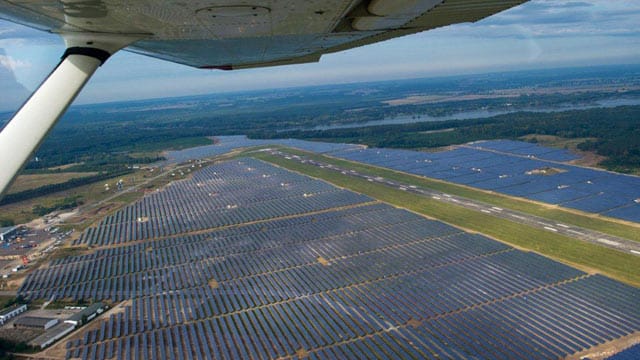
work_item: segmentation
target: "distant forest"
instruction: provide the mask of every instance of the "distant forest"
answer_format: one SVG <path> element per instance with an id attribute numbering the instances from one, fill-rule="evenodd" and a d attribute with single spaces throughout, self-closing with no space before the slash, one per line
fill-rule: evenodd
<path id="1" fill-rule="evenodd" d="M 348 129 L 338 129 L 319 131 L 262 132 L 251 135 L 260 138 L 295 138 L 322 141 L 365 144 L 376 147 L 411 148 L 433 148 L 479 140 L 500 139 L 515 139 L 529 134 L 550 135 L 566 138 L 596 138 L 596 141 L 586 141 L 579 144 L 577 148 L 587 151 L 593 151 L 608 158 L 602 165 L 609 169 L 621 172 L 629 172 L 640 168 L 640 106 L 625 106 L 614 108 L 601 108 L 551 113 L 538 113 L 524 112 L 502 115 L 486 119 L 462 120 L 379 126 Z"/>
<path id="2" fill-rule="evenodd" d="M 581 149 L 594 151 L 609 158 L 603 165 L 613 170 L 626 171 L 640 168 L 638 123 L 640 107 L 597 108 L 551 113 L 512 112 L 518 109 L 565 109 L 569 106 L 596 106 L 602 101 L 626 99 L 640 100 L 640 65 L 567 69 L 540 70 L 511 73 L 472 75 L 273 90 L 76 106 L 72 107 L 43 143 L 33 160 L 27 165 L 26 172 L 83 171 L 111 173 L 121 171 L 134 164 L 152 163 L 162 159 L 162 151 L 211 144 L 213 136 L 245 134 L 253 138 L 295 138 L 358 143 L 381 147 L 430 148 L 483 139 L 514 138 L 530 134 L 553 135 L 569 138 L 588 137 L 598 139 L 580 144 Z M 442 116 L 477 110 L 513 113 L 485 119 L 445 121 L 318 131 L 309 130 L 317 126 L 350 125 L 397 117 Z M 414 98 L 438 99 L 434 102 L 416 103 L 401 101 Z M 0 113 L 0 124 L 11 115 Z M 392 107 L 387 102 L 400 100 Z M 67 164 L 64 170 L 55 168 Z"/>
<path id="3" fill-rule="evenodd" d="M 27 167 L 26 172 L 42 172 L 51 167 L 68 164 L 77 164 L 64 171 L 120 171 L 132 164 L 152 163 L 161 160 L 160 150 L 175 149 L 211 144 L 210 136 L 245 134 L 252 138 L 295 138 L 321 141 L 355 143 L 378 147 L 409 148 L 431 148 L 482 140 L 503 138 L 514 139 L 530 134 L 551 135 L 567 138 L 596 138 L 596 141 L 585 141 L 578 146 L 580 150 L 593 151 L 608 158 L 602 165 L 611 170 L 622 172 L 637 171 L 640 167 L 640 106 L 623 106 L 614 108 L 600 108 L 547 113 L 523 112 L 501 115 L 485 119 L 457 120 L 325 130 L 285 130 L 276 113 L 263 117 L 253 114 L 221 117 L 216 120 L 199 118 L 180 121 L 162 121 L 152 122 L 148 120 L 75 124 L 61 124 L 45 142 L 37 153 L 38 161 L 31 161 Z M 293 109 L 286 116 L 307 118 L 321 115 L 320 110 L 308 111 L 303 108 Z M 251 129 L 250 124 L 257 125 Z"/>

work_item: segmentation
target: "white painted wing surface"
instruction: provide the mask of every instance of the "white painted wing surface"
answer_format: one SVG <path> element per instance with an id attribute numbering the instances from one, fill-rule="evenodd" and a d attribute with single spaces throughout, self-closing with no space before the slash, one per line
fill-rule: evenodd
<path id="1" fill-rule="evenodd" d="M 435 28 L 463 22 L 474 22 L 524 2 L 525 0 L 309 0 L 288 1 L 270 0 L 245 1 L 241 0 L 196 1 L 151 0 L 0 0 L 0 17 L 54 33 L 89 32 L 142 35 L 142 39 L 129 46 L 127 50 L 195 67 L 232 69 L 318 61 L 321 55 L 365 45 Z"/>

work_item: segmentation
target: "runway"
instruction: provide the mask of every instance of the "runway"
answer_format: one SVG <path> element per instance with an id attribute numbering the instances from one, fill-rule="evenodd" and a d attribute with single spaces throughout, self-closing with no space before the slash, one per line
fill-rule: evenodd
<path id="1" fill-rule="evenodd" d="M 572 225 L 558 222 L 530 214 L 499 207 L 479 201 L 441 192 L 406 184 L 381 177 L 363 174 L 351 169 L 339 167 L 334 165 L 284 153 L 279 151 L 272 151 L 271 154 L 278 156 L 342 173 L 344 175 L 360 178 L 408 192 L 431 198 L 435 200 L 460 206 L 500 218 L 558 234 L 614 249 L 635 255 L 640 257 L 640 243 L 635 241 Z"/>

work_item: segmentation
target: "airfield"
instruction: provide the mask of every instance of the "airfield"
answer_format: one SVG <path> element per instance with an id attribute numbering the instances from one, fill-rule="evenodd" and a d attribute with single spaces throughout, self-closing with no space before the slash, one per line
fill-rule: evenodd
<path id="1" fill-rule="evenodd" d="M 204 167 L 189 178 L 175 182 L 110 215 L 88 229 L 73 244 L 77 252 L 29 274 L 18 293 L 27 299 L 104 301 L 116 307 L 87 330 L 72 335 L 56 346 L 63 357 L 72 358 L 296 358 L 562 358 L 623 348 L 640 340 L 640 289 L 581 266 L 570 266 L 528 250 L 516 239 L 527 237 L 511 230 L 512 242 L 503 240 L 500 233 L 483 235 L 471 230 L 473 218 L 467 226 L 452 226 L 456 220 L 436 211 L 426 217 L 410 204 L 432 200 L 441 211 L 460 206 L 414 192 L 420 189 L 411 183 L 397 183 L 395 178 L 355 177 L 347 169 L 311 162 L 292 151 L 287 154 L 265 149 L 247 153 L 255 158 L 242 157 Z M 283 140 L 275 144 L 351 160 L 358 155 L 364 163 L 387 158 L 385 165 L 417 164 L 414 152 L 368 149 L 353 145 Z M 573 172 L 566 153 L 505 154 L 505 149 L 479 149 L 472 144 L 458 150 L 513 158 L 516 162 L 535 161 L 535 167 L 570 168 L 556 175 L 528 177 L 540 181 L 540 192 L 567 190 L 542 186 L 555 176 Z M 258 141 L 229 136 L 216 145 L 167 154 L 170 161 L 181 162 L 224 154 L 231 150 L 253 146 L 274 146 L 273 141 Z M 577 244 L 615 255 L 618 265 L 638 264 L 639 256 L 575 238 Z M 550 229 L 523 230 L 532 235 L 571 243 L 572 239 L 556 233 L 563 227 L 553 223 Z M 433 158 L 438 153 L 418 153 L 423 164 L 447 164 L 454 173 L 453 157 Z M 302 169 L 313 175 L 333 173 L 340 186 L 301 174 Z M 375 194 L 381 188 L 391 189 L 406 206 Z M 507 209 L 488 214 L 468 208 L 483 220 L 495 217 Z M 610 236 L 625 232 L 613 226 L 599 235 Z M 620 212 L 606 211 L 606 217 L 622 213 L 627 222 L 629 210 Z M 471 157 L 459 161 L 474 172 Z M 611 187 L 622 198 L 636 195 Z M 581 174 L 572 185 L 590 181 Z M 636 283 L 635 274 L 628 274 L 626 283 Z M 591 170 L 606 178 L 615 174 Z M 623 182 L 638 178 L 620 175 Z M 475 174 L 464 171 L 464 180 Z M 626 202 L 620 208 L 634 207 Z"/>
<path id="2" fill-rule="evenodd" d="M 544 218 L 523 212 L 502 208 L 479 201 L 449 194 L 387 179 L 383 177 L 367 175 L 351 169 L 317 161 L 275 150 L 269 153 L 289 160 L 295 159 L 304 164 L 311 164 L 318 167 L 339 172 L 344 175 L 365 179 L 370 182 L 379 183 L 406 192 L 416 194 L 422 197 L 431 197 L 432 199 L 464 207 L 470 210 L 477 211 L 522 224 L 579 239 L 636 255 L 640 255 L 640 243 L 635 241 L 576 226 L 550 221 Z"/>
<path id="3" fill-rule="evenodd" d="M 240 147 L 277 145 L 301 149 L 311 152 L 329 155 L 335 158 L 352 161 L 459 184 L 507 195 L 519 197 L 632 222 L 640 223 L 640 177 L 573 165 L 569 162 L 579 157 L 566 150 L 545 147 L 530 143 L 506 140 L 482 141 L 459 146 L 447 151 L 431 152 L 393 149 L 365 148 L 359 145 L 323 143 L 292 139 L 278 140 L 253 140 L 240 136 L 220 137 L 221 141 L 218 145 L 205 146 L 168 153 L 169 161 L 180 162 L 221 154 Z"/>

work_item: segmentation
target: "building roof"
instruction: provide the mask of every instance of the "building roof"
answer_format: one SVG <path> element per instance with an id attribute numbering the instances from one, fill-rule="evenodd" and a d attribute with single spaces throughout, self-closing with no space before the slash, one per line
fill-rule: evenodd
<path id="1" fill-rule="evenodd" d="M 10 232 L 18 228 L 19 226 L 15 225 L 17 226 L 1 227 L 0 228 L 0 234 L 4 234 L 8 232 Z"/>
<path id="2" fill-rule="evenodd" d="M 104 304 L 101 302 L 97 302 L 85 308 L 79 312 L 74 314 L 66 320 L 77 321 L 77 322 L 81 321 L 83 316 L 89 316 L 96 312 L 100 309 L 104 307 Z"/>
<path id="3" fill-rule="evenodd" d="M 43 327 L 47 324 L 53 320 L 58 321 L 58 319 L 52 318 L 39 317 L 29 316 L 23 316 L 14 321 L 14 325 L 18 325 L 34 327 Z"/>
<path id="4" fill-rule="evenodd" d="M 43 334 L 30 341 L 29 343 L 36 346 L 41 346 L 48 343 L 53 339 L 58 338 L 61 334 L 65 334 L 73 330 L 75 326 L 71 324 L 62 323 L 48 330 Z"/>
<path id="5" fill-rule="evenodd" d="M 0 316 L 3 316 L 15 310 L 20 307 L 27 306 L 23 304 L 15 304 L 11 306 L 0 310 Z"/>

